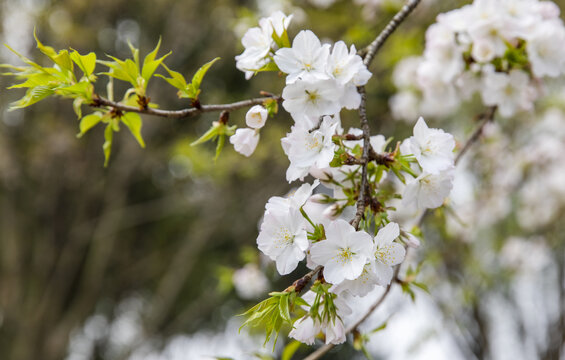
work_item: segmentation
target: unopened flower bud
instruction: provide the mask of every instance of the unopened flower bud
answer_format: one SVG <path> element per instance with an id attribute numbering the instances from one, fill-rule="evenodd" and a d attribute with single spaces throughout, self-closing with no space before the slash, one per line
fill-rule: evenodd
<path id="1" fill-rule="evenodd" d="M 263 106 L 259 105 L 255 105 L 249 109 L 246 115 L 246 124 L 251 128 L 258 129 L 262 128 L 265 124 L 268 117 L 268 112 Z"/>

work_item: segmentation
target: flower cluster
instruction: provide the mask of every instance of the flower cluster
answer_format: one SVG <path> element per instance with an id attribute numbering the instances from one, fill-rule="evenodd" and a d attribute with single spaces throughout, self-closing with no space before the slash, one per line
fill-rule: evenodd
<path id="1" fill-rule="evenodd" d="M 248 30 L 244 35 L 242 39 L 242 43 L 245 49 L 244 52 L 236 57 L 236 67 L 240 70 L 245 72 L 246 79 L 250 79 L 256 72 L 266 69 L 271 61 L 274 51 L 281 46 L 288 46 L 288 36 L 286 31 L 292 19 L 293 15 L 287 16 L 280 11 L 277 11 L 270 16 L 259 20 L 259 27 L 255 27 Z"/>
<path id="2" fill-rule="evenodd" d="M 249 73 L 263 67 L 276 69 L 286 74 L 282 105 L 295 121 L 291 130 L 281 141 L 284 152 L 291 161 L 285 176 L 288 181 L 303 180 L 308 174 L 316 178 L 312 184 L 305 183 L 287 197 L 272 197 L 268 200 L 257 240 L 258 249 L 275 262 L 278 271 L 282 276 L 293 272 L 303 260 L 310 269 L 318 269 L 318 279 L 303 298 L 292 297 L 293 301 L 305 308 L 308 313 L 294 323 L 290 336 L 311 345 L 320 332 L 325 333 L 325 342 L 337 344 L 346 340 L 342 317 L 349 311 L 345 299 L 351 296 L 364 297 L 377 286 L 387 287 L 393 279 L 393 267 L 404 261 L 407 246 L 418 247 L 419 240 L 388 217 L 399 198 L 404 200 L 399 206 L 419 210 L 441 206 L 451 191 L 453 180 L 455 142 L 453 136 L 439 129 L 429 128 L 422 117 L 416 123 L 413 136 L 393 146 L 383 135 L 370 136 L 369 159 L 363 158 L 364 148 L 363 131 L 357 128 L 344 132 L 339 115 L 342 109 L 358 109 L 362 101 L 357 88 L 366 84 L 371 74 L 353 45 L 349 49 L 341 40 L 332 45 L 322 44 L 314 33 L 308 30 L 300 31 L 289 46 L 275 39 L 286 38 L 286 26 L 291 18 L 279 13 L 260 21 L 261 27 L 252 29 L 244 36 L 245 52 L 236 58 L 239 68 Z M 269 112 L 259 105 L 250 109 L 246 117 L 247 129 L 239 129 L 230 139 L 238 151 L 249 157 L 256 145 L 259 130 L 265 123 Z M 272 293 L 273 298 L 257 305 L 257 309 L 272 309 L 282 303 L 280 321 L 290 321 L 291 294 Z M 261 42 L 264 46 L 261 52 L 251 45 L 250 36 L 259 39 L 260 34 L 272 40 Z M 365 210 L 361 216 L 356 215 L 361 195 L 365 201 Z M 266 329 L 280 329 L 280 323 L 269 320 L 272 325 Z M 361 189 L 362 176 L 366 176 L 366 189 Z M 280 47 L 273 53 L 273 44 Z"/>
<path id="3" fill-rule="evenodd" d="M 366 84 L 371 75 L 353 45 L 349 50 L 343 41 L 336 42 L 331 49 L 329 44 L 322 44 L 313 32 L 303 29 L 293 40 L 292 47 L 279 49 L 275 54 L 274 60 L 279 69 L 287 74 L 285 87 L 282 94 L 284 100 L 282 105 L 291 115 L 295 122 L 289 134 L 281 140 L 284 150 L 290 161 L 287 177 L 288 182 L 303 178 L 312 169 L 328 168 L 337 146 L 332 142 L 332 136 L 341 130 L 339 114 L 342 108 L 358 109 L 361 99 L 356 87 Z"/>
<path id="4" fill-rule="evenodd" d="M 396 117 L 410 120 L 419 107 L 419 113 L 431 116 L 447 115 L 457 108 L 462 101 L 470 99 L 475 93 L 479 93 L 484 105 L 497 106 L 502 116 L 509 117 L 520 111 L 531 110 L 534 102 L 542 92 L 542 79 L 546 77 L 557 77 L 565 71 L 565 48 L 561 45 L 565 40 L 565 28 L 559 16 L 559 9 L 553 2 L 534 0 L 476 0 L 470 5 L 439 15 L 436 23 L 429 27 L 426 33 L 426 47 L 422 58 L 410 58 L 400 63 L 394 77 L 395 84 L 401 91 L 391 99 L 391 107 Z"/>
<path id="5" fill-rule="evenodd" d="M 308 30 L 302 30 L 294 39 L 291 48 L 282 48 L 275 53 L 274 60 L 279 69 L 286 74 L 286 86 L 283 91 L 283 106 L 292 116 L 295 122 L 303 122 L 305 117 L 319 117 L 325 115 L 336 115 L 342 108 L 355 109 L 359 107 L 361 99 L 356 88 L 366 84 L 371 75 L 353 46 L 348 50 L 346 44 L 342 41 L 336 42 L 330 52 L 330 45 L 321 43 L 314 33 Z"/>
<path id="6" fill-rule="evenodd" d="M 328 140 L 331 147 L 315 154 L 303 146 L 303 152 L 296 151 L 295 156 L 306 162 L 308 157 L 327 157 L 326 161 L 332 160 L 333 167 L 310 169 L 311 175 L 318 177 L 312 185 L 305 183 L 288 197 L 273 197 L 268 201 L 257 242 L 259 250 L 274 260 L 280 275 L 290 274 L 303 259 L 311 270 L 322 265 L 324 283 L 330 285 L 329 292 L 319 302 L 329 301 L 327 297 L 366 296 L 376 285 L 387 286 L 392 280 L 394 267 L 405 259 L 405 246 L 417 247 L 419 243 L 416 237 L 400 228 L 399 224 L 387 220 L 387 205 L 402 194 L 405 207 L 434 208 L 442 205 L 452 188 L 454 161 L 453 152 L 455 143 L 451 135 L 438 129 L 429 128 L 421 117 L 414 128 L 414 135 L 397 146 L 396 154 L 386 152 L 397 165 L 379 165 L 370 167 L 369 179 L 371 190 L 370 194 L 377 204 L 365 213 L 366 219 L 359 231 L 347 221 L 354 217 L 356 201 L 358 197 L 361 172 L 360 165 L 339 165 L 335 163 L 337 153 L 346 152 L 354 153 L 360 149 L 360 140 L 344 140 L 336 144 Z M 339 313 L 328 316 L 317 316 L 318 305 L 297 322 L 290 336 L 310 344 L 320 331 L 326 333 L 326 343 L 344 342 L 345 338 Z M 325 116 L 318 130 L 312 131 L 312 142 L 318 141 L 323 150 L 325 137 L 339 136 L 336 117 Z M 385 151 L 387 143 L 382 135 L 371 137 L 371 146 L 373 153 Z M 293 169 L 303 175 L 308 174 L 308 167 Z M 324 183 L 324 194 L 313 192 Z M 371 222 L 376 226 L 375 236 L 371 235 Z M 397 176 L 393 169 L 402 164 L 399 171 Z M 290 146 L 285 151 L 290 155 L 293 151 Z M 302 139 L 302 144 L 308 144 L 308 140 Z M 395 176 L 386 176 L 391 171 Z M 293 146 L 299 147 L 297 140 Z M 350 133 L 358 132 L 353 128 Z"/>

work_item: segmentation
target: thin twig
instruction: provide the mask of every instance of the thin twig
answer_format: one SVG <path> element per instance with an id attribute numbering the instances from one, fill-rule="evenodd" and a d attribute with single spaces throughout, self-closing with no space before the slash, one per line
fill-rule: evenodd
<path id="1" fill-rule="evenodd" d="M 210 112 L 231 111 L 256 105 L 262 104 L 269 99 L 273 99 L 279 102 L 283 100 L 281 97 L 276 95 L 245 100 L 228 104 L 223 104 L 201 105 L 200 108 L 189 108 L 178 110 L 165 110 L 149 108 L 143 108 L 125 105 L 96 95 L 91 106 L 96 107 L 100 107 L 104 106 L 128 112 L 133 112 L 170 118 L 181 118 L 193 116 L 203 113 Z"/>
<path id="2" fill-rule="evenodd" d="M 463 156 L 470 148 L 480 137 L 486 124 L 492 121 L 496 112 L 497 106 L 492 106 L 494 107 L 489 107 L 487 111 L 479 116 L 480 123 L 471 136 L 466 142 L 458 154 L 455 160 L 455 164 L 457 165 Z"/>
<path id="3" fill-rule="evenodd" d="M 380 49 L 387 39 L 415 8 L 419 4 L 421 0 L 409 0 L 393 18 L 386 26 L 384 29 L 367 48 L 367 52 L 364 59 L 364 63 L 367 67 L 371 63 L 378 50 Z"/>
<path id="4" fill-rule="evenodd" d="M 369 161 L 370 137 L 370 130 L 366 113 L 366 94 L 364 86 L 360 86 L 357 90 L 361 96 L 361 101 L 359 109 L 359 113 L 363 135 L 363 153 L 361 158 L 362 164 L 362 174 L 361 181 L 357 203 L 356 205 L 357 209 L 354 219 L 351 221 L 351 225 L 358 231 L 359 224 L 365 211 L 366 203 L 366 196 L 368 184 L 367 171 L 367 165 Z"/>
<path id="5" fill-rule="evenodd" d="M 295 281 L 291 286 L 284 290 L 287 291 L 294 291 L 299 294 L 310 281 L 316 273 L 317 273 L 323 269 L 323 266 L 317 266 L 316 268 L 311 271 Z"/>

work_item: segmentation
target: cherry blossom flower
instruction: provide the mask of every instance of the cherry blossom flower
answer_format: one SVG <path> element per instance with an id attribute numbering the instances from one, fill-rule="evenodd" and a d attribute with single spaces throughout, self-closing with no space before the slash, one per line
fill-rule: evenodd
<path id="1" fill-rule="evenodd" d="M 297 189 L 293 192 L 285 197 L 276 197 L 278 196 L 271 197 L 266 205 L 266 211 L 277 211 L 284 212 L 293 209 L 299 210 L 308 200 L 311 196 L 314 189 L 318 186 L 320 182 L 316 179 L 311 186 L 307 183 L 303 184 Z"/>
<path id="2" fill-rule="evenodd" d="M 361 274 L 359 277 L 353 280 L 345 280 L 340 283 L 332 288 L 335 293 L 338 294 L 342 293 L 343 291 L 347 291 L 352 295 L 361 297 L 365 296 L 372 291 L 375 286 L 380 283 L 379 277 L 377 276 L 375 263 L 374 259 L 366 263 Z"/>
<path id="3" fill-rule="evenodd" d="M 321 332 L 321 325 L 318 320 L 314 320 L 311 316 L 307 315 L 297 320 L 294 324 L 294 328 L 290 332 L 288 336 L 308 345 L 313 345 L 315 341 L 316 336 Z"/>
<path id="4" fill-rule="evenodd" d="M 536 26 L 534 31 L 529 35 L 526 47 L 528 55 L 532 65 L 532 71 L 536 77 L 541 77 L 545 76 L 556 77 L 560 75 L 564 69 L 565 55 L 565 49 L 562 45 L 565 41 L 565 28 L 559 23 L 548 21 Z"/>
<path id="5" fill-rule="evenodd" d="M 291 182 L 297 179 L 301 179 L 308 174 L 310 168 L 314 166 L 321 168 L 329 167 L 329 164 L 333 158 L 335 149 L 335 145 L 332 141 L 332 136 L 335 134 L 338 124 L 337 120 L 328 116 L 323 119 L 319 129 L 312 131 L 301 124 L 297 124 L 292 127 L 291 131 L 285 138 L 281 139 L 283 149 L 290 161 L 290 165 L 286 174 L 287 181 Z"/>
<path id="6" fill-rule="evenodd" d="M 531 110 L 533 107 L 533 102 L 537 96 L 536 90 L 530 83 L 530 79 L 526 72 L 514 69 L 507 74 L 498 72 L 487 72 L 483 84 L 481 92 L 482 98 L 484 103 L 489 106 L 498 106 L 498 110 L 501 115 L 507 117 L 514 115 L 518 110 Z"/>
<path id="7" fill-rule="evenodd" d="M 329 52 L 330 45 L 326 44 L 322 45 L 316 35 L 311 30 L 302 30 L 296 36 L 293 41 L 291 48 L 281 48 L 275 54 L 273 59 L 281 71 L 288 74 L 286 80 L 287 84 L 291 84 L 307 75 L 317 80 L 327 79 L 328 75 L 324 72 Z"/>
<path id="8" fill-rule="evenodd" d="M 421 175 L 407 184 L 403 194 L 403 203 L 406 205 L 415 204 L 419 209 L 432 208 L 436 208 L 442 205 L 445 199 L 451 191 L 453 184 L 454 169 L 451 168 L 436 174 L 430 173 L 424 171 Z"/>
<path id="9" fill-rule="evenodd" d="M 245 128 L 241 129 L 237 129 L 234 135 L 230 136 L 230 143 L 234 145 L 234 149 L 238 152 L 247 157 L 251 156 L 255 149 L 258 143 L 260 137 L 258 131 L 254 129 Z"/>
<path id="10" fill-rule="evenodd" d="M 343 88 L 338 86 L 334 79 L 321 80 L 310 77 L 305 77 L 304 79 L 300 79 L 288 85 L 283 89 L 282 96 L 284 100 L 282 104 L 285 110 L 289 112 L 294 119 L 305 116 L 317 117 L 325 115 L 333 115 L 339 112 L 342 108 L 340 101 L 336 101 L 342 94 Z"/>
<path id="11" fill-rule="evenodd" d="M 311 257 L 314 262 L 320 265 L 324 266 L 324 276 L 327 281 L 333 284 L 340 284 L 344 279 L 352 280 L 360 276 L 367 261 L 372 255 L 373 242 L 371 236 L 363 231 L 357 231 L 345 220 L 339 219 L 329 224 L 326 234 L 327 239 L 313 244 L 310 251 Z"/>
<path id="12" fill-rule="evenodd" d="M 245 49 L 243 53 L 235 57 L 236 63 L 236 67 L 240 70 L 245 72 L 245 76 L 248 80 L 252 77 L 254 73 L 270 61 L 267 57 L 274 45 L 274 41 L 272 39 L 272 28 L 270 27 L 258 27 L 250 28 L 245 34 L 242 39 L 242 43 Z"/>
<path id="13" fill-rule="evenodd" d="M 297 209 L 290 209 L 286 212 L 270 211 L 266 211 L 257 242 L 259 250 L 276 262 L 276 266 L 278 271 L 281 275 L 285 275 L 293 271 L 297 266 L 300 261 L 304 259 L 309 243 L 304 225 L 304 219 Z"/>
<path id="14" fill-rule="evenodd" d="M 400 244 L 393 241 L 400 236 L 399 224 L 392 222 L 380 229 L 375 238 L 374 253 L 376 260 L 374 263 L 374 267 L 377 279 L 377 283 L 382 286 L 385 286 L 389 284 L 392 278 L 393 272 L 392 267 L 404 261 L 406 249 Z"/>
<path id="15" fill-rule="evenodd" d="M 288 28 L 293 17 L 292 14 L 288 16 L 283 13 L 284 12 L 278 11 L 273 12 L 268 18 L 263 18 L 259 20 L 259 25 L 263 28 L 271 27 L 275 34 L 280 38 Z"/>
<path id="16" fill-rule="evenodd" d="M 417 121 L 413 131 L 414 135 L 407 140 L 407 151 L 415 156 L 423 170 L 429 173 L 437 173 L 450 167 L 453 166 L 454 158 L 453 150 L 455 146 L 455 142 L 452 135 L 440 129 L 429 129 L 422 116 Z"/>

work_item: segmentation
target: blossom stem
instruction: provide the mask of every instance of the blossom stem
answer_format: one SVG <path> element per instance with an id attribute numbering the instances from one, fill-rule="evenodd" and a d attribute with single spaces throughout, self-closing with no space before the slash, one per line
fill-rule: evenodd
<path id="1" fill-rule="evenodd" d="M 422 0 L 409 0 L 393 18 L 379 34 L 371 44 L 367 47 L 367 51 L 364 60 L 364 64 L 368 67 L 372 61 L 377 52 L 382 46 L 388 38 L 396 29 L 407 17 L 417 6 Z"/>
<path id="2" fill-rule="evenodd" d="M 458 164 L 460 160 L 463 156 L 480 137 L 486 124 L 493 121 L 497 108 L 497 106 L 489 107 L 487 111 L 479 115 L 478 118 L 480 121 L 479 125 L 461 149 L 457 156 L 455 160 L 455 164 Z"/>
<path id="3" fill-rule="evenodd" d="M 231 111 L 256 105 L 263 104 L 265 100 L 270 98 L 274 99 L 278 102 L 282 102 L 282 97 L 277 95 L 269 94 L 269 96 L 245 100 L 227 104 L 220 104 L 202 105 L 198 108 L 195 107 L 178 110 L 165 110 L 149 108 L 150 107 L 144 108 L 130 106 L 95 95 L 91 106 L 96 107 L 110 107 L 119 110 L 129 112 L 133 112 L 151 115 L 169 118 L 183 118 L 198 115 L 202 113 L 211 112 Z"/>

